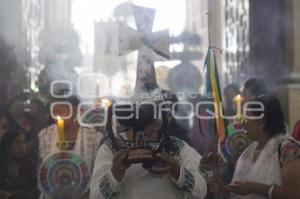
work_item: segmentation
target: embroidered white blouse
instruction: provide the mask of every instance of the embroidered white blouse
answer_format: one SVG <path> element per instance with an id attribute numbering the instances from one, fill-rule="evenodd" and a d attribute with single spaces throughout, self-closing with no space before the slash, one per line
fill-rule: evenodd
<path id="1" fill-rule="evenodd" d="M 169 176 L 155 176 L 143 168 L 141 164 L 134 164 L 129 167 L 122 182 L 118 182 L 111 173 L 112 160 L 116 151 L 112 145 L 110 140 L 106 141 L 101 147 L 97 155 L 94 169 L 91 182 L 91 186 L 90 199 L 148 199 L 182 199 L 187 197 L 190 198 L 204 199 L 207 192 L 207 186 L 205 181 L 198 169 L 201 157 L 196 151 L 183 141 L 175 137 L 171 137 L 172 142 L 170 150 L 165 151 L 169 154 L 178 159 L 181 165 L 180 177 L 178 181 L 176 181 Z"/>
<path id="2" fill-rule="evenodd" d="M 72 151 L 73 152 L 81 156 L 86 162 L 88 166 L 91 174 L 92 173 L 93 167 L 98 149 L 100 148 L 101 142 L 103 138 L 103 134 L 99 132 L 92 128 L 80 127 L 78 131 L 77 139 L 76 139 L 74 147 Z M 54 124 L 42 130 L 39 134 L 39 151 L 40 159 L 43 160 L 47 158 L 50 155 L 60 151 L 60 150 L 57 146 L 58 139 L 57 126 L 58 125 Z M 46 198 L 46 196 L 42 193 L 40 198 Z"/>
<path id="3" fill-rule="evenodd" d="M 270 185 L 274 183 L 278 185 L 282 185 L 282 171 L 281 164 L 284 162 L 293 160 L 295 158 L 300 156 L 300 148 L 296 143 L 291 141 L 293 138 L 289 135 L 281 134 L 270 139 L 264 147 L 260 153 L 257 159 L 254 163 L 252 162 L 257 146 L 257 142 L 252 143 L 241 155 L 237 163 L 232 182 L 239 181 L 243 182 L 248 181 L 260 183 Z M 243 196 L 231 194 L 229 199 L 266 199 L 268 198 L 258 195 L 254 194 Z"/>

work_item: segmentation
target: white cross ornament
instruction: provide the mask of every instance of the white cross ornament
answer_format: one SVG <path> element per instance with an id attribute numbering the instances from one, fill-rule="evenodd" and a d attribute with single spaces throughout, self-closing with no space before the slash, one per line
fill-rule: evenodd
<path id="1" fill-rule="evenodd" d="M 152 31 L 155 13 L 154 9 L 137 6 L 133 5 L 132 8 L 135 19 L 137 30 L 127 26 L 120 24 L 119 31 L 119 55 L 123 55 L 129 53 L 133 51 L 138 50 L 137 74 L 136 79 L 136 89 L 142 89 L 146 83 L 156 84 L 156 81 L 154 63 L 154 56 L 153 51 L 158 55 L 169 59 L 169 32 L 167 29 L 152 33 Z"/>

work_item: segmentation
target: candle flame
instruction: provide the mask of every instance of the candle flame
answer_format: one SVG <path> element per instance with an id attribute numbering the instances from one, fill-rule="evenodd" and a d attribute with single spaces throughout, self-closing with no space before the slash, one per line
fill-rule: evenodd
<path id="1" fill-rule="evenodd" d="M 100 83 L 100 79 L 98 77 L 96 80 L 96 84 L 99 85 Z"/>
<path id="2" fill-rule="evenodd" d="M 57 116 L 57 120 L 62 120 L 60 116 Z"/>
<path id="3" fill-rule="evenodd" d="M 111 100 L 104 98 L 101 100 L 103 104 L 104 103 L 107 107 L 110 107 L 112 104 Z"/>
<path id="4" fill-rule="evenodd" d="M 234 97 L 233 101 L 236 103 L 240 103 L 241 101 L 241 95 L 238 95 Z"/>

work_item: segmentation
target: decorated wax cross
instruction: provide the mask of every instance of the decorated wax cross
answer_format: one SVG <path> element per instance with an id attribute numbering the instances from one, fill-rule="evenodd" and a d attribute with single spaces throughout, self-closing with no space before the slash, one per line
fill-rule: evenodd
<path id="1" fill-rule="evenodd" d="M 168 30 L 164 30 L 152 33 L 153 22 L 154 20 L 155 10 L 150 8 L 146 8 L 137 6 L 132 6 L 132 8 L 135 19 L 137 30 L 135 30 L 127 26 L 120 25 L 119 32 L 119 56 L 133 51 L 138 49 L 137 77 L 136 75 L 136 89 L 143 88 L 146 83 L 151 83 L 156 85 L 156 81 L 154 65 L 154 56 L 153 52 L 165 58 L 169 58 L 169 35 Z"/>

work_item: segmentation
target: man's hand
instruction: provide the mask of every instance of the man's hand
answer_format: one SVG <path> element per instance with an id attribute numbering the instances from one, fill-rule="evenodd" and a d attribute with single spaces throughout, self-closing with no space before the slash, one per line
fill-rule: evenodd
<path id="1" fill-rule="evenodd" d="M 220 196 L 223 196 L 224 198 L 228 198 L 230 194 L 230 191 L 223 185 L 222 181 L 218 177 L 212 176 L 212 177 L 207 179 L 207 181 L 209 188 L 210 193 L 212 193 L 215 197 L 216 198 L 220 198 Z"/>
<path id="2" fill-rule="evenodd" d="M 113 164 L 111 170 L 111 171 L 113 175 L 117 181 L 121 182 L 124 177 L 126 171 L 130 166 L 130 164 L 125 162 L 127 161 L 126 160 L 128 155 L 128 151 L 122 150 L 116 153 L 113 159 Z"/>
<path id="3" fill-rule="evenodd" d="M 157 174 L 161 175 L 169 173 L 175 180 L 178 180 L 180 176 L 180 167 L 181 167 L 178 161 L 172 157 L 166 154 L 157 154 L 156 156 L 161 163 L 162 161 L 163 167 L 153 166 L 147 169 L 149 170 L 149 171 L 154 173 Z"/>

